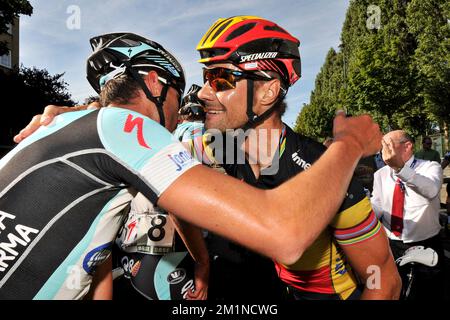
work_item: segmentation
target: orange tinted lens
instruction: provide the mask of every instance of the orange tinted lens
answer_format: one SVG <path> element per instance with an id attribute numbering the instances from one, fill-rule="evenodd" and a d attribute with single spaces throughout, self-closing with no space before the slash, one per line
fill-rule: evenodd
<path id="1" fill-rule="evenodd" d="M 236 88 L 229 81 L 223 78 L 217 78 L 211 82 L 210 83 L 212 88 L 216 91 L 223 91 L 232 89 Z"/>
<path id="2" fill-rule="evenodd" d="M 209 82 L 212 88 L 216 91 L 222 91 L 232 89 L 234 89 L 236 80 L 234 76 L 226 71 L 226 69 L 222 68 L 217 68 L 213 69 L 204 69 L 204 80 Z"/>

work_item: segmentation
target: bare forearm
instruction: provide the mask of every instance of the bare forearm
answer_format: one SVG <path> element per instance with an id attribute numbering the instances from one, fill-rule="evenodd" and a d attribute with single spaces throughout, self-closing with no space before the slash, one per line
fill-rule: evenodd
<path id="1" fill-rule="evenodd" d="M 98 266 L 93 278 L 90 291 L 87 295 L 87 298 L 91 300 L 111 300 L 113 296 L 112 281 L 113 283 L 112 274 L 112 259 L 111 254 L 107 260 Z"/>
<path id="2" fill-rule="evenodd" d="M 288 265 L 295 262 L 328 224 L 343 201 L 357 163 L 361 157 L 373 154 L 380 149 L 381 134 L 377 125 L 367 115 L 354 118 L 346 118 L 341 114 L 334 119 L 334 133 L 335 141 L 318 161 L 307 171 L 296 176 L 276 189 L 268 191 L 260 190 L 198 165 L 186 172 L 161 195 L 158 205 L 175 214 L 182 219 L 226 237 L 251 249 Z"/>
<path id="3" fill-rule="evenodd" d="M 343 201 L 345 196 L 355 168 L 359 159 L 360 153 L 346 144 L 339 142 L 334 142 L 316 164 L 303 174 L 301 178 L 296 178 L 283 185 L 277 190 L 281 195 L 274 196 L 277 202 L 272 202 L 275 206 L 274 211 L 283 206 L 288 206 L 287 212 L 296 213 L 287 215 L 286 219 L 293 221 L 286 221 L 285 224 L 290 225 L 291 229 L 287 229 L 284 225 L 285 232 L 291 231 L 293 235 L 297 234 L 297 249 L 301 252 L 310 246 L 318 236 L 326 227 L 335 215 Z M 295 225 L 297 229 L 293 228 Z"/>
<path id="4" fill-rule="evenodd" d="M 14 142 L 19 143 L 34 132 L 41 126 L 50 124 L 53 120 L 55 116 L 62 113 L 83 110 L 85 110 L 89 107 L 86 105 L 81 105 L 72 107 L 62 106 L 61 107 L 50 105 L 44 109 L 44 113 L 36 115 L 32 118 L 29 124 L 17 134 L 14 138 Z"/>
<path id="5" fill-rule="evenodd" d="M 380 229 L 380 232 L 373 237 L 365 241 L 352 245 L 342 247 L 343 251 L 354 271 L 364 284 L 364 290 L 361 299 L 368 300 L 385 300 L 398 299 L 401 291 L 401 280 L 389 246 L 389 241 L 383 229 Z"/>
<path id="6" fill-rule="evenodd" d="M 374 283 L 366 283 L 366 285 L 360 299 L 363 300 L 398 300 L 400 296 L 401 288 L 401 280 L 397 272 L 385 272 L 381 271 L 380 280 L 379 286 Z M 372 281 L 369 278 L 368 282 Z M 373 276 L 376 277 L 376 275 Z"/>
<path id="7" fill-rule="evenodd" d="M 337 211 L 343 200 L 360 154 L 346 144 L 337 142 L 309 170 L 296 176 L 280 187 L 269 191 L 257 189 L 204 167 L 197 166 L 186 173 L 170 187 L 177 191 L 163 193 L 158 204 L 183 219 L 212 231 L 286 264 L 295 262 L 326 226 Z M 326 195 L 326 202 L 321 199 L 321 195 Z M 186 197 L 177 197 L 180 191 Z"/>
<path id="8" fill-rule="evenodd" d="M 205 264 L 209 263 L 209 257 L 205 242 L 202 235 L 201 229 L 184 221 L 179 219 L 170 213 L 170 217 L 174 223 L 178 233 L 183 241 L 191 256 L 196 263 L 201 263 Z"/>

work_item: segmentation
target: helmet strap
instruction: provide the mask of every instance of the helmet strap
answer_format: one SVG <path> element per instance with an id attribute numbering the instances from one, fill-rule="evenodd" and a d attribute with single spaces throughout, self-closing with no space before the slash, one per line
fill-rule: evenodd
<path id="1" fill-rule="evenodd" d="M 160 120 L 159 123 L 165 128 L 165 118 L 163 110 L 163 105 L 166 98 L 169 86 L 166 84 L 164 85 L 159 97 L 154 97 L 150 91 L 142 78 L 139 74 L 131 65 L 127 60 L 124 64 L 131 75 L 138 83 L 148 99 L 156 105 Z"/>
<path id="2" fill-rule="evenodd" d="M 270 108 L 264 112 L 260 115 L 255 114 L 253 110 L 254 85 L 254 80 L 250 79 L 247 79 L 247 115 L 248 119 L 247 123 L 241 128 L 245 131 L 256 126 L 259 123 L 263 121 L 269 117 L 275 110 L 276 103 Z"/>

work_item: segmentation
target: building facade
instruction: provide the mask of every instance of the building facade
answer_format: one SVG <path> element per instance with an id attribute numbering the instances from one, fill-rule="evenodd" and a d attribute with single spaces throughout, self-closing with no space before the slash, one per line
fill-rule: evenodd
<path id="1" fill-rule="evenodd" d="M 0 35 L 0 41 L 5 41 L 7 44 L 10 50 L 9 54 L 4 55 L 0 56 L 0 70 L 7 72 L 18 71 L 19 67 L 19 18 L 14 19 L 14 24 L 10 25 L 7 33 Z"/>

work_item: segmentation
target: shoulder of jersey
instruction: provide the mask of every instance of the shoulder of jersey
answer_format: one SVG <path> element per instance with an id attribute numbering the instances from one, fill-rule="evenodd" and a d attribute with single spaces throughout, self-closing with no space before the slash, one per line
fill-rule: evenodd
<path id="1" fill-rule="evenodd" d="M 100 139 L 105 148 L 126 162 L 134 163 L 140 159 L 149 159 L 162 149 L 177 142 L 173 136 L 163 127 L 158 123 L 139 113 L 121 108 L 109 107 L 100 110 L 97 122 Z"/>
<path id="2" fill-rule="evenodd" d="M 287 144 L 289 147 L 289 149 L 295 151 L 295 154 L 291 155 L 294 157 L 299 154 L 303 156 L 307 162 L 314 162 L 326 151 L 326 147 L 320 143 L 310 138 L 298 133 L 294 132 L 293 131 L 295 139 L 290 139 L 296 142 L 289 141 L 289 137 L 287 137 Z"/>

